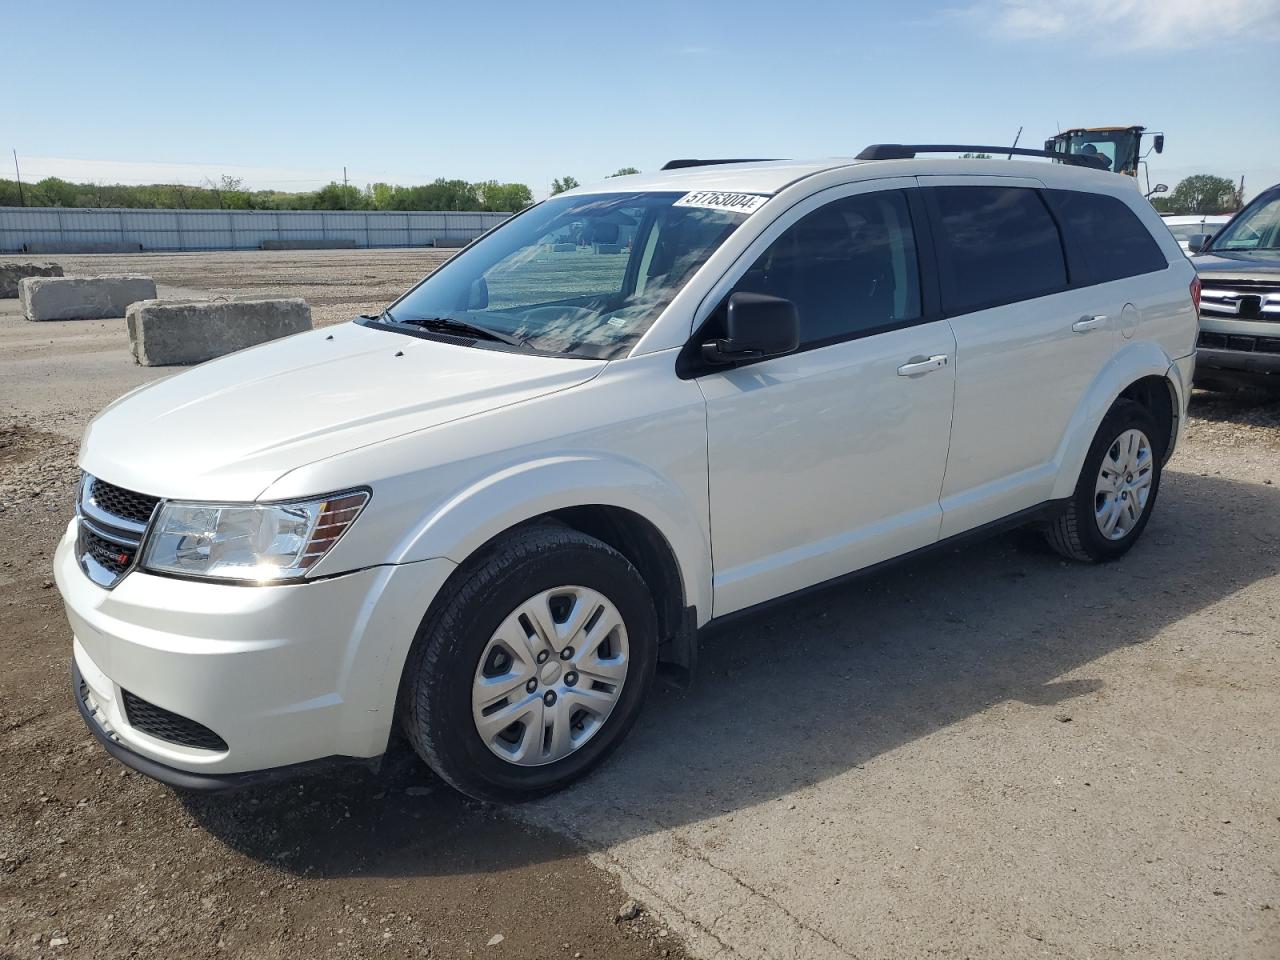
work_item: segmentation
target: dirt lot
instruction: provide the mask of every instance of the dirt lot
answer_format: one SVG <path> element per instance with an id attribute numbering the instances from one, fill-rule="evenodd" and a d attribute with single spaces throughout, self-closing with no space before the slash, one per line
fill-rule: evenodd
<path id="1" fill-rule="evenodd" d="M 656 957 L 865 957 L 1280 958 L 1280 403 L 1196 397 L 1187 440 L 1170 466 L 1147 537 L 1124 562 L 1097 569 L 1064 564 L 1021 532 L 942 554 L 800 602 L 709 637 L 697 686 L 687 693 L 661 689 L 627 745 L 603 771 L 561 796 L 513 812 L 472 804 L 444 789 L 398 744 L 380 776 L 354 772 L 236 796 L 191 799 L 121 769 L 83 731 L 67 691 L 68 630 L 48 573 L 49 554 L 70 513 L 75 439 L 98 406 L 153 373 L 129 364 L 121 321 L 32 325 L 0 300 L 0 635 L 7 647 L 0 699 L 0 957 Z M 147 271 L 169 288 L 308 296 L 322 323 L 382 305 L 433 263 L 432 251 L 60 257 L 69 272 Z M 615 924 L 616 910 L 632 894 L 648 906 L 639 920 Z"/>

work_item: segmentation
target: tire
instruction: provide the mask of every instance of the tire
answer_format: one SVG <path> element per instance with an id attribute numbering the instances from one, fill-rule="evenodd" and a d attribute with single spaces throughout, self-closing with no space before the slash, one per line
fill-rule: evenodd
<path id="1" fill-rule="evenodd" d="M 418 754 L 442 779 L 467 796 L 493 802 L 517 802 L 554 792 L 594 769 L 617 747 L 635 721 L 653 680 L 657 657 L 657 620 L 648 586 L 628 560 L 602 541 L 560 525 L 539 525 L 511 532 L 458 570 L 446 588 L 456 590 L 433 605 L 417 632 L 402 678 L 399 711 L 402 728 Z M 544 637 L 552 631 L 570 631 L 580 611 L 599 610 L 594 616 L 582 615 L 582 650 L 564 642 L 576 659 L 554 654 Z M 495 690 L 514 679 L 517 687 L 488 717 L 479 705 Z M 519 615 L 540 597 L 545 601 L 537 608 L 551 616 L 546 629 Z M 495 736 L 492 727 L 520 708 L 527 712 Z M 560 610 L 572 609 L 572 617 L 563 624 L 552 622 Z M 585 679 L 608 668 L 607 683 Z M 603 644 L 597 630 L 609 633 Z"/>
<path id="2" fill-rule="evenodd" d="M 1074 492 L 1064 509 L 1043 531 L 1048 542 L 1061 555 L 1072 560 L 1097 563 L 1118 559 L 1130 550 L 1141 536 L 1155 506 L 1160 484 L 1165 441 L 1156 421 L 1146 408 L 1131 400 L 1119 399 L 1103 420 L 1088 451 Z M 1146 439 L 1149 456 L 1148 472 L 1131 471 L 1139 484 L 1144 476 L 1149 477 L 1139 515 L 1133 520 L 1129 503 L 1138 504 L 1141 491 L 1124 480 L 1129 473 L 1122 471 L 1115 491 L 1102 489 L 1105 479 L 1102 475 L 1104 458 L 1108 459 L 1108 472 L 1113 474 L 1116 461 L 1117 444 L 1133 435 L 1134 430 Z M 1118 507 L 1120 520 L 1108 535 L 1103 528 L 1115 512 Z"/>

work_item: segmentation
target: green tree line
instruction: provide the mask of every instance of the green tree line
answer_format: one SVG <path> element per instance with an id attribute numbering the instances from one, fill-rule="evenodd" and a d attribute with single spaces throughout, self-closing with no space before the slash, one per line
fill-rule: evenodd
<path id="1" fill-rule="evenodd" d="M 1180 181 L 1166 197 L 1152 197 L 1152 203 L 1159 212 L 1173 214 L 1214 214 L 1233 213 L 1242 206 L 1242 199 L 1235 184 L 1230 179 L 1208 174 L 1197 174 Z"/>
<path id="2" fill-rule="evenodd" d="M 116 185 L 71 182 L 53 177 L 22 185 L 21 194 L 16 180 L 0 179 L 0 206 L 273 210 L 380 210 L 517 211 L 533 203 L 531 188 L 522 183 L 477 182 L 440 178 L 428 184 L 407 187 L 376 182 L 363 188 L 333 182 L 316 191 L 296 192 L 245 189 L 240 179 L 227 176 L 199 187 L 178 184 Z"/>

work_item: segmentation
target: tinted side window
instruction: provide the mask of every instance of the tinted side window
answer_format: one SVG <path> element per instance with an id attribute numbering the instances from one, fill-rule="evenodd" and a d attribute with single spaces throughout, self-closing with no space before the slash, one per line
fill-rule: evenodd
<path id="1" fill-rule="evenodd" d="M 918 319 L 922 315 L 916 249 L 906 197 L 899 191 L 886 191 L 838 199 L 808 214 L 785 231 L 746 272 L 733 290 L 763 293 L 788 299 L 796 304 L 799 316 L 801 348 L 887 329 Z"/>
<path id="2" fill-rule="evenodd" d="M 938 246 L 944 265 L 944 306 L 949 312 L 959 313 L 1031 298 L 1064 288 L 1068 281 L 1066 262 L 1059 231 L 1038 191 L 1032 189 L 984 186 L 932 187 L 939 219 Z"/>
<path id="3" fill-rule="evenodd" d="M 1084 255 L 1093 281 L 1103 282 L 1165 269 L 1169 264 L 1156 242 L 1139 219 L 1123 201 L 1111 196 L 1074 191 L 1054 190 L 1048 193 L 1064 230 L 1074 238 Z M 1212 232 L 1196 225 L 1191 233 Z"/>

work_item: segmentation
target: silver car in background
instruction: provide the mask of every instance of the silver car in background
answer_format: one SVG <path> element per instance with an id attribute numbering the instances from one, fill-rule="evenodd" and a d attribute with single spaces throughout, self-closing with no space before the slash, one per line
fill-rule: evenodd
<path id="1" fill-rule="evenodd" d="M 1185 254 L 1192 255 L 1189 245 L 1190 238 L 1197 235 L 1214 235 L 1232 218 L 1230 214 L 1212 215 L 1195 214 L 1197 215 L 1167 215 L 1162 218 Z"/>

